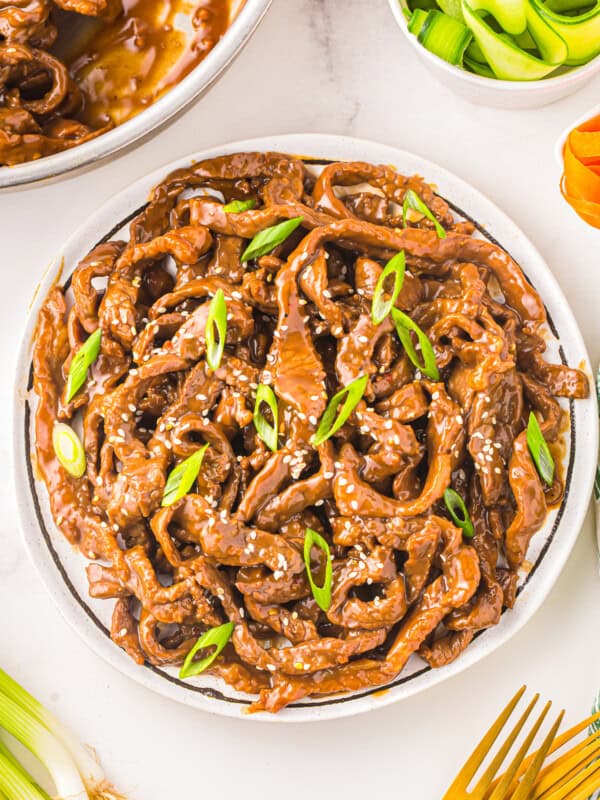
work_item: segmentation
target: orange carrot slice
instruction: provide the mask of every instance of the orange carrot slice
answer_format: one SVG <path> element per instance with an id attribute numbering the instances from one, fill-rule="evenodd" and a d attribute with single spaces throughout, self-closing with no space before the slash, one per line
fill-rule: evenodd
<path id="1" fill-rule="evenodd" d="M 600 203 L 590 201 L 574 197 L 567 192 L 564 174 L 561 183 L 561 191 L 565 200 L 569 203 L 581 218 L 590 225 L 596 228 L 600 229 Z"/>
<path id="2" fill-rule="evenodd" d="M 571 136 L 570 134 L 565 145 L 564 158 L 565 188 L 568 195 L 577 199 L 585 200 L 600 204 L 600 176 L 587 166 L 580 161 L 575 154 L 571 145 Z"/>

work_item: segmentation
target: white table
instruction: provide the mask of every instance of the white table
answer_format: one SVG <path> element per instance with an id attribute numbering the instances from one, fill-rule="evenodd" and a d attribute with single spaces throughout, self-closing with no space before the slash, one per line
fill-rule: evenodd
<path id="1" fill-rule="evenodd" d="M 18 677 L 98 750 L 114 782 L 134 800 L 173 800 L 208 792 L 215 798 L 258 797 L 297 799 L 330 797 L 338 786 L 348 800 L 379 796 L 437 800 L 466 753 L 501 704 L 523 681 L 566 707 L 573 722 L 587 712 L 600 682 L 600 638 L 598 630 L 600 583 L 590 514 L 567 566 L 542 609 L 510 643 L 467 672 L 403 703 L 343 721 L 289 726 L 225 719 L 187 709 L 154 695 L 114 671 L 92 654 L 60 617 L 29 562 L 20 540 L 9 465 L 10 399 L 16 349 L 35 284 L 62 241 L 101 203 L 147 171 L 204 146 L 262 134 L 306 131 L 339 133 L 374 139 L 408 149 L 445 166 L 479 188 L 516 219 L 550 264 L 577 317 L 594 363 L 600 358 L 598 259 L 599 234 L 579 221 L 560 198 L 552 149 L 560 129 L 597 102 L 599 81 L 567 100 L 539 111 L 509 112 L 471 106 L 437 85 L 416 59 L 396 28 L 385 0 L 276 0 L 255 37 L 225 76 L 198 105 L 152 141 L 112 163 L 59 184 L 0 197 L 0 239 L 4 279 L 0 301 L 3 321 L 0 354 L 1 451 L 0 520 L 0 663 Z"/>

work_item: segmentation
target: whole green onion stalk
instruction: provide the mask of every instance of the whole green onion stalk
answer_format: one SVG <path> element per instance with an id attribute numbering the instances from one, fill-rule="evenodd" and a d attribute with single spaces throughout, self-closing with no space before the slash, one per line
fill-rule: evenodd
<path id="1" fill-rule="evenodd" d="M 39 702 L 4 671 L 0 668 L 0 727 L 24 745 L 46 768 L 56 788 L 55 800 L 126 800 L 109 783 L 101 766 L 90 750 L 76 740 L 72 734 Z M 49 800 L 48 794 L 38 786 L 6 746 L 0 740 L 0 800 Z"/>

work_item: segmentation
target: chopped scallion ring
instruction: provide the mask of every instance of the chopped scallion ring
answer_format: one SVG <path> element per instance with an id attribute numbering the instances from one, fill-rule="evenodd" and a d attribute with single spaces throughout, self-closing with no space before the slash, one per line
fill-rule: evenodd
<path id="1" fill-rule="evenodd" d="M 257 433 L 264 443 L 275 453 L 278 449 L 278 405 L 276 395 L 270 386 L 260 383 L 257 388 L 253 420 Z M 260 408 L 263 401 L 270 408 L 273 418 L 273 424 L 271 425 L 264 416 Z"/>
<path id="2" fill-rule="evenodd" d="M 205 330 L 206 352 L 206 360 L 209 366 L 214 372 L 220 365 L 224 350 L 227 332 L 227 305 L 223 291 L 220 288 L 215 294 L 211 301 Z M 215 334 L 215 326 L 218 334 L 218 341 L 216 341 Z"/>
<path id="3" fill-rule="evenodd" d="M 72 359 L 69 369 L 66 394 L 67 402 L 70 402 L 84 384 L 88 373 L 89 368 L 97 359 L 100 351 L 101 337 L 102 333 L 100 328 L 99 328 L 91 334 Z"/>
<path id="4" fill-rule="evenodd" d="M 444 501 L 447 509 L 455 525 L 461 528 L 465 537 L 472 538 L 474 534 L 474 527 L 468 511 L 463 499 L 460 494 L 453 489 L 449 487 L 444 491 Z"/>
<path id="5" fill-rule="evenodd" d="M 343 426 L 362 397 L 366 389 L 369 377 L 365 375 L 354 380 L 348 386 L 341 390 L 332 397 L 321 419 L 312 441 L 313 446 L 317 447 L 332 436 Z M 338 413 L 338 407 L 342 406 Z"/>
<path id="6" fill-rule="evenodd" d="M 276 247 L 284 242 L 291 234 L 303 221 L 304 217 L 300 216 L 282 222 L 276 225 L 269 227 L 255 235 L 243 253 L 241 258 L 243 262 L 258 258 L 271 252 Z"/>
<path id="7" fill-rule="evenodd" d="M 250 199 L 248 200 L 234 200 L 230 202 L 223 206 L 223 211 L 226 213 L 241 213 L 247 210 L 253 209 L 256 205 L 256 199 Z"/>
<path id="8" fill-rule="evenodd" d="M 394 306 L 402 288 L 405 274 L 405 251 L 401 251 L 388 262 L 378 278 L 372 301 L 371 315 L 374 324 L 379 325 L 387 317 Z M 386 281 L 392 274 L 394 277 L 394 283 L 392 292 L 390 297 L 386 301 L 384 297 L 385 285 Z"/>
<path id="9" fill-rule="evenodd" d="M 307 528 L 305 533 L 304 546 L 304 560 L 307 574 L 313 596 L 318 605 L 323 611 L 327 612 L 331 605 L 332 579 L 332 562 L 330 548 L 328 542 L 318 533 L 311 528 Z M 319 587 L 314 580 L 311 569 L 311 550 L 313 546 L 317 546 L 326 555 L 326 562 L 323 586 Z"/>
<path id="10" fill-rule="evenodd" d="M 432 344 L 427 336 L 415 322 L 407 315 L 393 307 L 391 314 L 399 337 L 411 362 L 425 375 L 435 381 L 439 380 L 439 372 Z M 421 350 L 423 361 L 420 361 L 410 334 L 411 331 L 416 334 Z"/>
<path id="11" fill-rule="evenodd" d="M 432 222 L 439 238 L 445 238 L 447 234 L 445 230 L 435 217 L 427 205 L 421 199 L 417 193 L 413 190 L 408 190 L 405 196 L 403 206 L 403 221 L 405 228 L 407 225 L 407 217 L 409 209 L 416 211 L 424 216 Z"/>
<path id="12" fill-rule="evenodd" d="M 535 414 L 530 412 L 527 430 L 527 443 L 533 460 L 539 474 L 542 479 L 548 486 L 552 486 L 554 480 L 555 464 L 550 450 L 541 430 Z"/>
<path id="13" fill-rule="evenodd" d="M 55 421 L 52 435 L 53 447 L 59 463 L 66 469 L 69 474 L 76 478 L 82 477 L 86 470 L 86 458 L 83 446 L 76 432 L 69 425 Z"/>
<path id="14" fill-rule="evenodd" d="M 196 642 L 187 654 L 179 673 L 179 678 L 183 679 L 197 675 L 203 672 L 212 664 L 222 651 L 229 641 L 234 629 L 234 622 L 229 622 L 206 631 Z M 214 651 L 208 656 L 198 661 L 193 660 L 195 654 L 200 650 L 209 647 L 215 647 Z"/>
<path id="15" fill-rule="evenodd" d="M 207 443 L 198 450 L 175 467 L 169 475 L 166 483 L 161 504 L 162 507 L 170 506 L 186 495 L 190 490 L 198 477 L 204 456 L 209 444 Z"/>

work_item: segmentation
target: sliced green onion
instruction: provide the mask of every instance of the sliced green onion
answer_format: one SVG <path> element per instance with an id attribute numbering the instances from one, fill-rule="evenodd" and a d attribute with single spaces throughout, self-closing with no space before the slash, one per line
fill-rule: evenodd
<path id="1" fill-rule="evenodd" d="M 427 336 L 415 322 L 407 315 L 395 308 L 393 308 L 391 313 L 398 335 L 405 350 L 413 365 L 429 378 L 436 381 L 439 380 L 439 372 L 432 344 Z M 420 361 L 410 333 L 411 331 L 416 334 L 420 347 L 423 361 Z"/>
<path id="2" fill-rule="evenodd" d="M 53 447 L 57 458 L 60 463 L 67 471 L 71 475 L 76 478 L 82 477 L 86 470 L 86 458 L 83 446 L 76 432 L 69 425 L 55 421 L 52 435 Z"/>
<path id="3" fill-rule="evenodd" d="M 227 305 L 223 291 L 218 289 L 211 301 L 205 330 L 206 352 L 206 360 L 209 366 L 214 372 L 220 365 L 224 350 L 227 332 Z M 218 342 L 215 338 L 215 326 L 218 334 Z"/>
<path id="4" fill-rule="evenodd" d="M 542 479 L 548 486 L 552 486 L 554 478 L 555 468 L 555 464 L 550 450 L 541 430 L 535 414 L 530 412 L 527 430 L 527 443 L 533 460 L 539 474 Z"/>
<path id="5" fill-rule="evenodd" d="M 304 546 L 304 560 L 307 574 L 313 596 L 318 605 L 323 611 L 327 612 L 331 605 L 332 579 L 332 562 L 330 548 L 328 542 L 317 532 L 311 528 L 307 528 L 305 533 Z M 319 587 L 314 581 L 311 569 L 311 550 L 313 546 L 317 546 L 326 555 L 326 565 L 323 586 Z"/>
<path id="6" fill-rule="evenodd" d="M 416 211 L 424 216 L 432 222 L 439 238 L 445 238 L 447 234 L 445 230 L 435 217 L 428 207 L 414 190 L 409 189 L 405 196 L 403 206 L 403 219 L 404 225 L 406 228 L 408 210 L 411 209 Z"/>
<path id="7" fill-rule="evenodd" d="M 303 221 L 304 217 L 300 216 L 282 222 L 273 226 L 269 227 L 255 235 L 243 253 L 241 259 L 244 262 L 260 257 L 271 252 L 276 247 L 284 242 L 300 225 Z"/>
<path id="8" fill-rule="evenodd" d="M 202 463 L 204 455 L 209 446 L 208 442 L 198 450 L 175 467 L 169 474 L 165 487 L 161 504 L 162 507 L 170 506 L 186 495 L 190 490 L 197 479 Z"/>
<path id="9" fill-rule="evenodd" d="M 405 254 L 402 250 L 392 258 L 386 265 L 379 277 L 376 285 L 372 301 L 371 315 L 374 324 L 379 325 L 387 317 L 394 306 L 402 288 L 405 272 Z M 385 281 L 392 273 L 394 276 L 394 284 L 391 296 L 388 300 L 384 300 Z"/>
<path id="10" fill-rule="evenodd" d="M 274 392 L 270 386 L 260 383 L 257 388 L 253 420 L 257 433 L 264 443 L 275 453 L 278 449 L 278 404 L 276 396 Z M 267 404 L 271 411 L 273 418 L 273 425 L 270 424 L 264 416 L 260 407 L 263 402 Z"/>
<path id="11" fill-rule="evenodd" d="M 68 729 L 37 700 L 0 668 L 0 726 L 12 734 L 41 760 L 49 771 L 56 785 L 58 796 L 86 800 L 89 796 L 101 800 L 122 800 L 122 796 L 110 785 L 100 764 L 89 749 L 76 740 Z M 55 744 L 48 746 L 48 735 Z M 83 790 L 82 781 L 87 791 Z"/>
<path id="12" fill-rule="evenodd" d="M 444 501 L 447 509 L 452 519 L 456 526 L 461 528 L 465 537 L 472 538 L 474 534 L 474 527 L 468 511 L 463 499 L 460 494 L 453 489 L 449 487 L 444 491 Z"/>
<path id="13" fill-rule="evenodd" d="M 456 66 L 461 65 L 465 51 L 472 39 L 472 34 L 468 27 L 460 20 L 447 15 L 439 10 L 435 9 L 429 11 L 423 16 L 422 12 L 414 14 L 409 24 L 409 31 L 415 34 L 422 45 L 428 50 L 440 58 Z"/>
<path id="14" fill-rule="evenodd" d="M 247 200 L 234 200 L 223 206 L 223 211 L 226 213 L 241 213 L 247 210 L 253 209 L 257 204 L 255 199 L 251 199 Z"/>
<path id="15" fill-rule="evenodd" d="M 312 441 L 313 446 L 317 447 L 332 436 L 343 426 L 362 397 L 366 389 L 369 377 L 365 375 L 354 380 L 346 387 L 335 394 L 331 399 L 321 419 Z M 341 409 L 337 410 L 341 404 Z"/>
<path id="16" fill-rule="evenodd" d="M 179 673 L 179 678 L 183 679 L 194 676 L 203 672 L 212 664 L 222 651 L 230 639 L 234 629 L 234 622 L 229 622 L 206 631 L 193 646 L 187 654 Z M 216 647 L 210 655 L 203 659 L 198 661 L 193 661 L 194 655 L 200 650 L 209 647 Z"/>
<path id="17" fill-rule="evenodd" d="M 102 333 L 100 328 L 96 329 L 79 349 L 73 358 L 70 364 L 66 392 L 67 402 L 70 402 L 84 384 L 88 373 L 89 368 L 96 360 L 100 352 L 101 337 Z"/>

